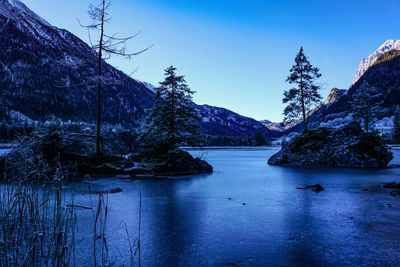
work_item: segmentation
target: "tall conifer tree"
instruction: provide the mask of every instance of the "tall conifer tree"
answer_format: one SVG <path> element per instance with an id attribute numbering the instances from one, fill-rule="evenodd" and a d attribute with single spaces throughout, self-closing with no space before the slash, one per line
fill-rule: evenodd
<path id="1" fill-rule="evenodd" d="M 156 94 L 154 106 L 150 111 L 149 115 L 139 132 L 139 142 L 144 153 L 150 155 L 164 154 L 174 150 L 182 143 L 194 143 L 200 136 L 198 124 L 199 117 L 197 115 L 192 100 L 192 96 L 195 92 L 188 87 L 183 76 L 176 75 L 176 68 L 172 66 L 165 70 L 165 79 L 156 90 Z"/>
<path id="2" fill-rule="evenodd" d="M 356 91 L 353 96 L 353 100 L 350 102 L 352 110 L 353 116 L 359 121 L 360 121 L 365 131 L 371 131 L 371 125 L 378 117 L 381 113 L 382 103 L 381 99 L 382 95 L 375 87 L 371 86 L 368 82 L 364 82 Z"/>
<path id="3" fill-rule="evenodd" d="M 290 70 L 290 74 L 286 81 L 290 84 L 294 84 L 295 86 L 289 90 L 284 92 L 284 96 L 283 103 L 288 103 L 284 111 L 285 120 L 295 119 L 301 116 L 303 120 L 305 130 L 308 129 L 307 115 L 315 104 L 319 104 L 322 98 L 318 91 L 321 88 L 315 84 L 315 80 L 321 76 L 318 68 L 312 66 L 308 59 L 304 54 L 303 47 L 300 50 L 295 59 L 295 63 Z"/>

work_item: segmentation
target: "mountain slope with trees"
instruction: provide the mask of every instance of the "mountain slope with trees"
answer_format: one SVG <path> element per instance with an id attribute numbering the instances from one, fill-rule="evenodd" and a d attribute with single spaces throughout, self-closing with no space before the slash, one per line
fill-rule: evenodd
<path id="1" fill-rule="evenodd" d="M 0 80 L 0 116 L 10 122 L 14 119 L 45 121 L 53 117 L 66 121 L 81 121 L 91 123 L 96 122 L 96 88 L 91 85 L 97 72 L 97 53 L 84 42 L 68 31 L 54 27 L 38 16 L 18 0 L 0 0 Z M 103 61 L 103 72 L 106 76 L 108 85 L 104 86 L 101 102 L 103 123 L 114 125 L 121 125 L 128 128 L 135 128 L 146 115 L 145 111 L 153 105 L 155 93 L 143 83 L 132 78 Z M 259 123 L 252 119 L 244 117 L 222 108 L 196 105 L 196 109 L 201 118 L 200 127 L 206 134 L 226 136 L 252 136 L 259 131 L 267 136 L 274 134 Z"/>

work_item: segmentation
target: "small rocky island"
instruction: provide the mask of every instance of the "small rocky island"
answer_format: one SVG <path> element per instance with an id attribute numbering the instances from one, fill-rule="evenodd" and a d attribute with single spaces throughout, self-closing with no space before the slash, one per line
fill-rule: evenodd
<path id="1" fill-rule="evenodd" d="M 313 167 L 321 166 L 336 167 L 374 168 L 384 168 L 393 159 L 393 155 L 388 149 L 387 145 L 383 141 L 378 135 L 374 133 L 364 132 L 357 122 L 352 122 L 342 127 L 333 129 L 329 128 L 321 128 L 305 131 L 300 135 L 292 139 L 290 142 L 282 144 L 282 149 L 268 160 L 268 164 L 275 165 Z"/>
<path id="2" fill-rule="evenodd" d="M 56 130 L 54 131 L 41 129 L 32 133 L 30 137 L 26 137 L 10 152 L 0 157 L 0 181 L 5 182 L 18 182 L 51 181 L 58 180 L 62 181 L 79 180 L 100 177 L 123 176 L 130 178 L 142 176 L 170 176 L 208 173 L 213 172 L 213 167 L 203 160 L 192 157 L 189 153 L 178 148 L 172 151 L 151 159 L 145 158 L 139 153 L 119 154 L 114 145 L 105 145 L 104 154 L 100 162 L 96 157 L 95 150 L 92 136 L 80 133 Z"/>

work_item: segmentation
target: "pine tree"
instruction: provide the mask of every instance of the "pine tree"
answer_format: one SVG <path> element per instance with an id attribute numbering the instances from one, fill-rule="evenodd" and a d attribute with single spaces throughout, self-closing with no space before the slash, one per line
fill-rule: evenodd
<path id="1" fill-rule="evenodd" d="M 398 105 L 397 105 L 394 113 L 393 126 L 393 142 L 397 144 L 400 144 L 400 106 Z"/>
<path id="2" fill-rule="evenodd" d="M 312 66 L 307 58 L 304 54 L 303 47 L 302 46 L 295 59 L 295 63 L 290 70 L 290 74 L 286 81 L 290 84 L 295 84 L 295 86 L 289 90 L 284 92 L 284 96 L 283 103 L 289 103 L 284 110 L 285 121 L 298 118 L 302 115 L 305 130 L 308 130 L 307 115 L 315 104 L 319 104 L 322 98 L 318 91 L 321 88 L 315 84 L 315 80 L 321 76 L 318 68 Z"/>
<path id="3" fill-rule="evenodd" d="M 382 103 L 381 99 L 382 95 L 374 86 L 370 86 L 368 82 L 364 81 L 362 85 L 357 89 L 353 96 L 353 100 L 350 103 L 353 115 L 353 117 L 361 123 L 365 131 L 368 132 L 371 130 L 371 125 L 378 117 L 381 113 Z"/>
<path id="4" fill-rule="evenodd" d="M 199 117 L 197 115 L 192 102 L 192 96 L 195 92 L 190 89 L 187 85 L 184 76 L 179 76 L 175 74 L 176 68 L 172 66 L 165 70 L 165 79 L 156 90 L 155 103 L 143 125 L 139 132 L 138 141 L 141 147 L 142 152 L 146 155 L 161 155 L 177 149 L 181 143 L 186 143 L 193 144 L 199 139 L 200 135 L 198 124 Z"/>

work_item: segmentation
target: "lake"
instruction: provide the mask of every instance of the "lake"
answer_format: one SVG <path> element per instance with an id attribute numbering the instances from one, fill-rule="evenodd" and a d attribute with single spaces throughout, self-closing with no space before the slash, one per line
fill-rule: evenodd
<path id="1" fill-rule="evenodd" d="M 127 180 L 115 178 L 91 181 L 91 190 L 98 191 L 119 187 L 124 191 L 108 196 L 107 241 L 109 249 L 109 264 L 118 266 L 129 262 L 128 242 L 125 229 L 121 223 L 125 222 L 132 239 L 137 236 L 140 191 L 142 195 L 141 247 L 142 266 L 327 266 L 350 265 L 400 265 L 400 198 L 391 196 L 390 189 L 383 189 L 380 184 L 390 182 L 400 182 L 400 169 L 394 167 L 381 170 L 339 169 L 318 168 L 306 169 L 269 166 L 266 160 L 280 149 L 276 147 L 257 148 L 234 148 L 190 150 L 193 155 L 200 156 L 214 166 L 214 174 L 158 180 Z M 81 209 L 78 213 L 79 236 L 77 256 L 81 266 L 92 266 L 91 245 L 93 218 L 92 211 Z M 67 184 L 65 190 L 74 193 L 74 203 L 91 206 L 96 202 L 96 196 L 92 196 L 92 205 L 89 198 L 88 183 Z M 295 188 L 320 183 L 326 189 L 319 193 Z M 394 164 L 400 164 L 400 150 L 394 150 Z"/>

